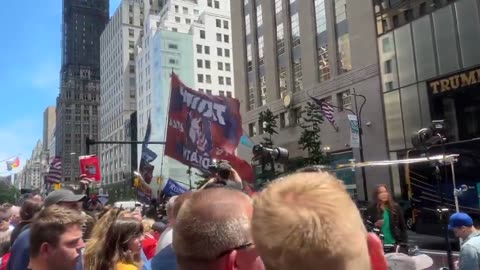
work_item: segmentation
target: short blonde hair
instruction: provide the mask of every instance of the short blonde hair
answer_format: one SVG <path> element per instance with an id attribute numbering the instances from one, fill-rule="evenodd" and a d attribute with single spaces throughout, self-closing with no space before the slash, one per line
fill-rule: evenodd
<path id="1" fill-rule="evenodd" d="M 335 270 L 370 270 L 370 262 L 367 245 L 367 234 L 363 221 L 357 208 L 344 187 L 343 183 L 330 174 L 319 172 L 311 172 L 307 173 L 295 173 L 273 183 L 255 198 L 252 226 L 252 233 L 255 245 L 267 268 L 279 270 L 288 269 L 317 270 L 321 265 L 323 269 Z"/>
<path id="2" fill-rule="evenodd" d="M 194 192 L 181 208 L 177 218 L 177 222 L 173 231 L 173 245 L 177 258 L 179 269 L 201 269 L 200 265 L 200 261 L 212 261 L 224 252 L 231 250 L 237 247 L 251 242 L 249 213 L 252 209 L 252 203 L 250 198 L 246 195 L 239 191 L 221 188 L 209 189 Z"/>
<path id="3" fill-rule="evenodd" d="M 147 218 L 148 219 L 144 219 L 142 220 L 143 228 L 145 233 L 149 233 L 153 231 L 152 229 L 153 225 L 155 222 L 155 220 Z"/>

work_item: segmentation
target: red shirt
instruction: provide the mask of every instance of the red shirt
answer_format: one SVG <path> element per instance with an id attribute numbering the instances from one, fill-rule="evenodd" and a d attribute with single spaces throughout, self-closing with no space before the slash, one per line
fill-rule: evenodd
<path id="1" fill-rule="evenodd" d="M 157 244 L 157 239 L 155 239 L 155 237 L 150 234 L 145 234 L 145 238 L 142 242 L 142 248 L 148 260 L 149 260 L 154 257 Z"/>
<path id="2" fill-rule="evenodd" d="M 368 233 L 367 240 L 370 257 L 371 260 L 372 270 L 388 270 L 388 268 L 385 256 L 384 257 L 383 245 L 379 237 L 374 233 Z"/>
<path id="3" fill-rule="evenodd" d="M 11 253 L 9 252 L 5 254 L 4 254 L 2 258 L 1 256 L 0 270 L 6 270 L 7 268 L 8 263 Z"/>

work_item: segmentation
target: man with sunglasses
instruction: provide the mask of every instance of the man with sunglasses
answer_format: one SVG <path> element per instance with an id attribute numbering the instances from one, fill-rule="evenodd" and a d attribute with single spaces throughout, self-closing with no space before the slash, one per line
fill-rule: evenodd
<path id="1" fill-rule="evenodd" d="M 9 262 L 6 270 L 27 270 L 30 260 L 30 240 L 31 232 L 29 228 L 21 233 L 15 241 L 11 248 L 11 254 Z M 44 203 L 44 207 L 48 207 L 53 205 L 57 205 L 63 207 L 74 210 L 79 211 L 79 216 L 80 214 L 82 202 L 85 198 L 85 195 L 79 195 L 75 194 L 71 191 L 66 189 L 60 189 L 52 192 L 46 197 Z M 84 268 L 83 267 L 80 256 L 76 269 L 80 270 Z"/>
<path id="2" fill-rule="evenodd" d="M 234 269 L 263 270 L 264 266 L 253 245 L 250 230 L 250 223 L 253 212 L 252 201 L 247 195 L 239 191 L 225 188 L 215 188 L 194 192 L 191 196 L 183 205 L 179 211 L 173 233 L 173 249 L 177 258 L 178 269 L 185 270 L 207 269 L 212 270 L 230 270 Z"/>

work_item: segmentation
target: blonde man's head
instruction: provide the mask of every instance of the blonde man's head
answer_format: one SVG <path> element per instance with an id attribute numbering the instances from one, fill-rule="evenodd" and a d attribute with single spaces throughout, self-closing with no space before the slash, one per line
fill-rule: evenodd
<path id="1" fill-rule="evenodd" d="M 152 230 L 153 225 L 155 222 L 155 220 L 147 218 L 142 220 L 143 230 L 144 228 L 144 233 L 149 233 L 153 232 L 153 228 Z"/>
<path id="2" fill-rule="evenodd" d="M 367 245 L 367 233 L 358 209 L 350 197 L 342 183 L 329 173 L 310 172 L 293 174 L 273 183 L 255 198 L 252 231 L 254 241 L 257 249 L 267 268 L 279 270 L 293 269 L 314 270 L 321 268 L 332 270 L 370 270 L 370 260 Z"/>

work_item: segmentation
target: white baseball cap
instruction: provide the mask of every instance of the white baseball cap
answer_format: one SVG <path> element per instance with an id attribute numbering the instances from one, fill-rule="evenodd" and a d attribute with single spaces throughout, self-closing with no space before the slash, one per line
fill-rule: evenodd
<path id="1" fill-rule="evenodd" d="M 387 262 L 389 270 L 423 270 L 428 268 L 433 265 L 433 259 L 428 256 L 424 254 L 419 255 L 415 256 L 409 256 L 405 254 L 401 253 L 390 253 L 385 255 Z"/>

